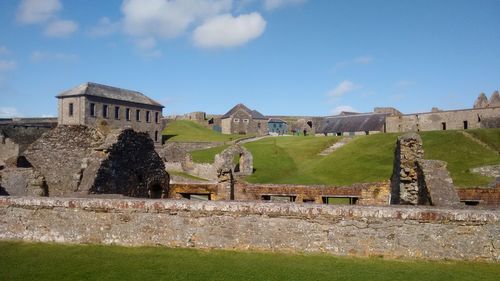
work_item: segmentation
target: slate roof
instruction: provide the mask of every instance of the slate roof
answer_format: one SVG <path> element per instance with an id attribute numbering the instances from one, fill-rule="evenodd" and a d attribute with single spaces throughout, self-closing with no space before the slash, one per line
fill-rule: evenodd
<path id="1" fill-rule="evenodd" d="M 287 122 L 281 119 L 277 118 L 271 118 L 267 121 L 270 123 L 287 123 Z"/>
<path id="2" fill-rule="evenodd" d="M 335 116 L 325 118 L 323 128 L 320 130 L 324 133 L 353 132 L 374 131 L 382 131 L 385 123 L 385 119 L 388 114 L 359 114 L 355 115 Z"/>
<path id="3" fill-rule="evenodd" d="M 250 114 L 253 119 L 268 119 L 265 117 L 259 112 L 258 111 L 249 109 L 248 107 L 243 104 L 240 103 L 235 106 L 220 118 L 222 119 L 226 119 L 231 117 L 231 115 L 232 115 L 239 110 L 242 110 Z"/>
<path id="4" fill-rule="evenodd" d="M 125 101 L 134 103 L 158 106 L 163 108 L 164 106 L 150 98 L 139 92 L 105 85 L 100 84 L 91 82 L 87 82 L 76 87 L 63 92 L 55 97 L 60 98 L 82 96 L 90 96 L 99 97 L 117 100 Z"/>

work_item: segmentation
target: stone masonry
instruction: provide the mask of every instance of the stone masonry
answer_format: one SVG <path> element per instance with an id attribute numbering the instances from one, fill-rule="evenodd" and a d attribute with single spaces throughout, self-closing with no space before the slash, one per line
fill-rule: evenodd
<path id="1" fill-rule="evenodd" d="M 334 206 L 306 204 L 238 202 L 202 202 L 171 200 L 105 199 L 31 198 L 2 197 L 0 201 L 0 240 L 10 240 L 88 244 L 110 244 L 130 246 L 159 246 L 210 249 L 220 249 L 312 253 L 320 253 L 343 256 L 381 256 L 387 258 L 474 260 L 500 262 L 500 210 L 452 209 L 418 206 L 369 207 L 365 206 Z"/>
<path id="2" fill-rule="evenodd" d="M 81 183 L 78 188 L 79 192 L 103 194 L 121 194 L 126 196 L 137 197 L 162 198 L 168 196 L 169 176 L 165 169 L 164 163 L 154 149 L 154 143 L 149 137 L 147 133 L 140 133 L 130 129 L 123 130 L 114 130 L 108 135 L 104 143 L 93 151 L 87 159 L 87 166 L 83 173 Z"/>
<path id="3" fill-rule="evenodd" d="M 391 204 L 406 204 L 415 205 L 419 204 L 419 194 L 424 194 L 419 189 L 417 170 L 417 162 L 419 159 L 423 159 L 424 154 L 421 137 L 415 133 L 409 133 L 398 138 L 395 154 L 394 167 L 392 180 Z"/>

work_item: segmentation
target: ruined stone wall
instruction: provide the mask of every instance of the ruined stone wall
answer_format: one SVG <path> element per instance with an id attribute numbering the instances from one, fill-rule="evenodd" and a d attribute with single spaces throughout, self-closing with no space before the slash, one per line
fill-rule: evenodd
<path id="1" fill-rule="evenodd" d="M 417 161 L 423 158 L 424 154 L 421 137 L 417 134 L 413 133 L 409 133 L 398 138 L 395 153 L 393 174 L 391 180 L 391 204 L 409 204 L 413 205 L 422 204 L 427 204 L 427 197 L 419 187 L 417 165 Z"/>
<path id="2" fill-rule="evenodd" d="M 147 133 L 136 132 L 130 128 L 125 130 L 113 130 L 105 139 L 104 144 L 94 150 L 87 158 L 87 164 L 83 173 L 81 183 L 78 187 L 79 192 L 102 194 L 119 194 L 132 197 L 159 198 L 167 197 L 169 181 L 169 176 L 165 169 L 164 163 L 154 149 L 154 142 L 149 138 Z"/>
<path id="3" fill-rule="evenodd" d="M 496 184 L 498 185 L 494 188 L 468 188 L 466 189 L 462 188 L 457 190 L 459 196 L 461 201 L 474 201 L 479 203 L 479 205 L 495 205 L 500 206 L 500 184 Z"/>
<path id="4" fill-rule="evenodd" d="M 161 147 L 156 148 L 158 153 L 162 158 L 166 162 L 183 162 L 187 154 L 192 151 L 201 150 L 212 148 L 224 145 L 224 142 L 167 142 Z"/>
<path id="5" fill-rule="evenodd" d="M 76 191 L 81 180 L 83 171 L 87 165 L 87 158 L 93 150 L 93 148 L 100 146 L 104 141 L 104 136 L 96 129 L 83 126 L 68 126 L 60 125 L 53 130 L 45 134 L 31 145 L 25 153 L 26 157 L 36 170 L 40 172 L 46 179 L 50 196 L 57 196 Z"/>
<path id="6" fill-rule="evenodd" d="M 48 123 L 44 125 L 40 124 L 40 125 L 25 123 L 21 121 L 14 121 L 10 124 L 6 124 L 0 125 L 0 163 L 4 162 L 8 159 L 12 157 L 16 157 L 21 155 L 25 151 L 29 145 L 37 140 L 44 133 L 52 129 L 52 125 Z"/>
<path id="7" fill-rule="evenodd" d="M 221 183 L 210 183 L 202 184 L 176 183 L 170 185 L 169 198 L 179 199 L 183 198 L 182 194 L 203 194 L 210 195 L 210 199 L 216 201 L 222 200 L 253 201 L 259 201 L 263 200 L 263 196 L 294 196 L 296 203 L 308 202 L 312 203 L 323 204 L 324 197 L 350 197 L 358 199 L 357 204 L 364 205 L 388 205 L 389 201 L 390 187 L 389 182 L 355 184 L 350 186 L 297 185 L 285 184 L 252 184 L 237 180 L 234 184 L 232 192 L 234 198 L 230 198 L 231 190 L 224 190 L 231 187 Z"/>
<path id="8" fill-rule="evenodd" d="M 219 249 L 322 253 L 345 256 L 378 256 L 394 258 L 500 261 L 500 212 L 493 210 L 460 210 L 402 206 L 380 207 L 312 205 L 306 204 L 222 202 L 200 202 L 169 200 L 67 199 L 2 197 L 0 201 L 0 239 L 43 242 L 113 244 L 131 246 L 159 246 L 210 249 Z"/>
<path id="9" fill-rule="evenodd" d="M 431 112 L 416 114 L 411 114 L 399 116 L 388 116 L 386 119 L 386 131 L 390 133 L 395 132 L 428 131 L 443 130 L 443 123 L 445 123 L 446 130 L 464 130 L 464 121 L 467 121 L 467 125 L 468 129 L 481 128 L 483 120 L 487 120 L 500 117 L 500 107 L 493 107 L 491 108 L 484 108 L 460 110 L 456 110 L 437 112 Z M 487 126 L 492 126 L 493 122 L 486 121 L 485 124 L 491 124 Z"/>

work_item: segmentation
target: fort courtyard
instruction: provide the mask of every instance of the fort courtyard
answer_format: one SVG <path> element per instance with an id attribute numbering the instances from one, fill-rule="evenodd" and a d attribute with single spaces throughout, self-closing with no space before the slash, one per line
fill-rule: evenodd
<path id="1" fill-rule="evenodd" d="M 263 0 L 126 0 L 79 2 L 60 0 L 22 0 L 0 2 L 0 186 L 0 280 L 472 280 L 498 280 L 500 256 L 500 131 L 499 52 L 500 2 L 493 0 L 473 2 L 353 1 Z"/>

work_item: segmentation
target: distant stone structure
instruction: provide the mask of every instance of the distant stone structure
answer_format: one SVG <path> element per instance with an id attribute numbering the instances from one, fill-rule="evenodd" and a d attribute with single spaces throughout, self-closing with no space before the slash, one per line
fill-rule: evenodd
<path id="1" fill-rule="evenodd" d="M 497 90 L 492 95 L 489 101 L 484 93 L 481 93 L 474 104 L 473 109 L 451 110 L 434 110 L 430 112 L 407 114 L 386 117 L 386 132 L 414 132 L 425 131 L 448 130 L 463 130 L 479 128 L 500 128 L 500 96 Z"/>
<path id="2" fill-rule="evenodd" d="M 59 125 L 83 125 L 95 128 L 100 128 L 102 131 L 123 128 L 131 128 L 139 132 L 147 132 L 156 144 L 161 143 L 162 122 L 162 105 L 139 92 L 88 82 L 66 91 L 56 96 L 59 100 L 59 108 L 58 121 Z"/>
<path id="3" fill-rule="evenodd" d="M 321 130 L 324 135 L 344 136 L 366 135 L 385 132 L 385 120 L 389 113 L 378 113 L 356 114 L 351 113 L 351 114 L 327 117 L 325 118 L 323 126 Z"/>
<path id="4" fill-rule="evenodd" d="M 240 103 L 234 107 L 221 117 L 221 125 L 223 134 L 247 134 L 264 135 L 268 134 L 268 125 L 267 123 L 268 119 L 258 111 L 249 109 L 248 107 Z"/>
<path id="5" fill-rule="evenodd" d="M 268 121 L 268 127 L 269 133 L 280 134 L 284 134 L 288 133 L 288 123 L 282 119 L 278 118 L 270 118 Z"/>

